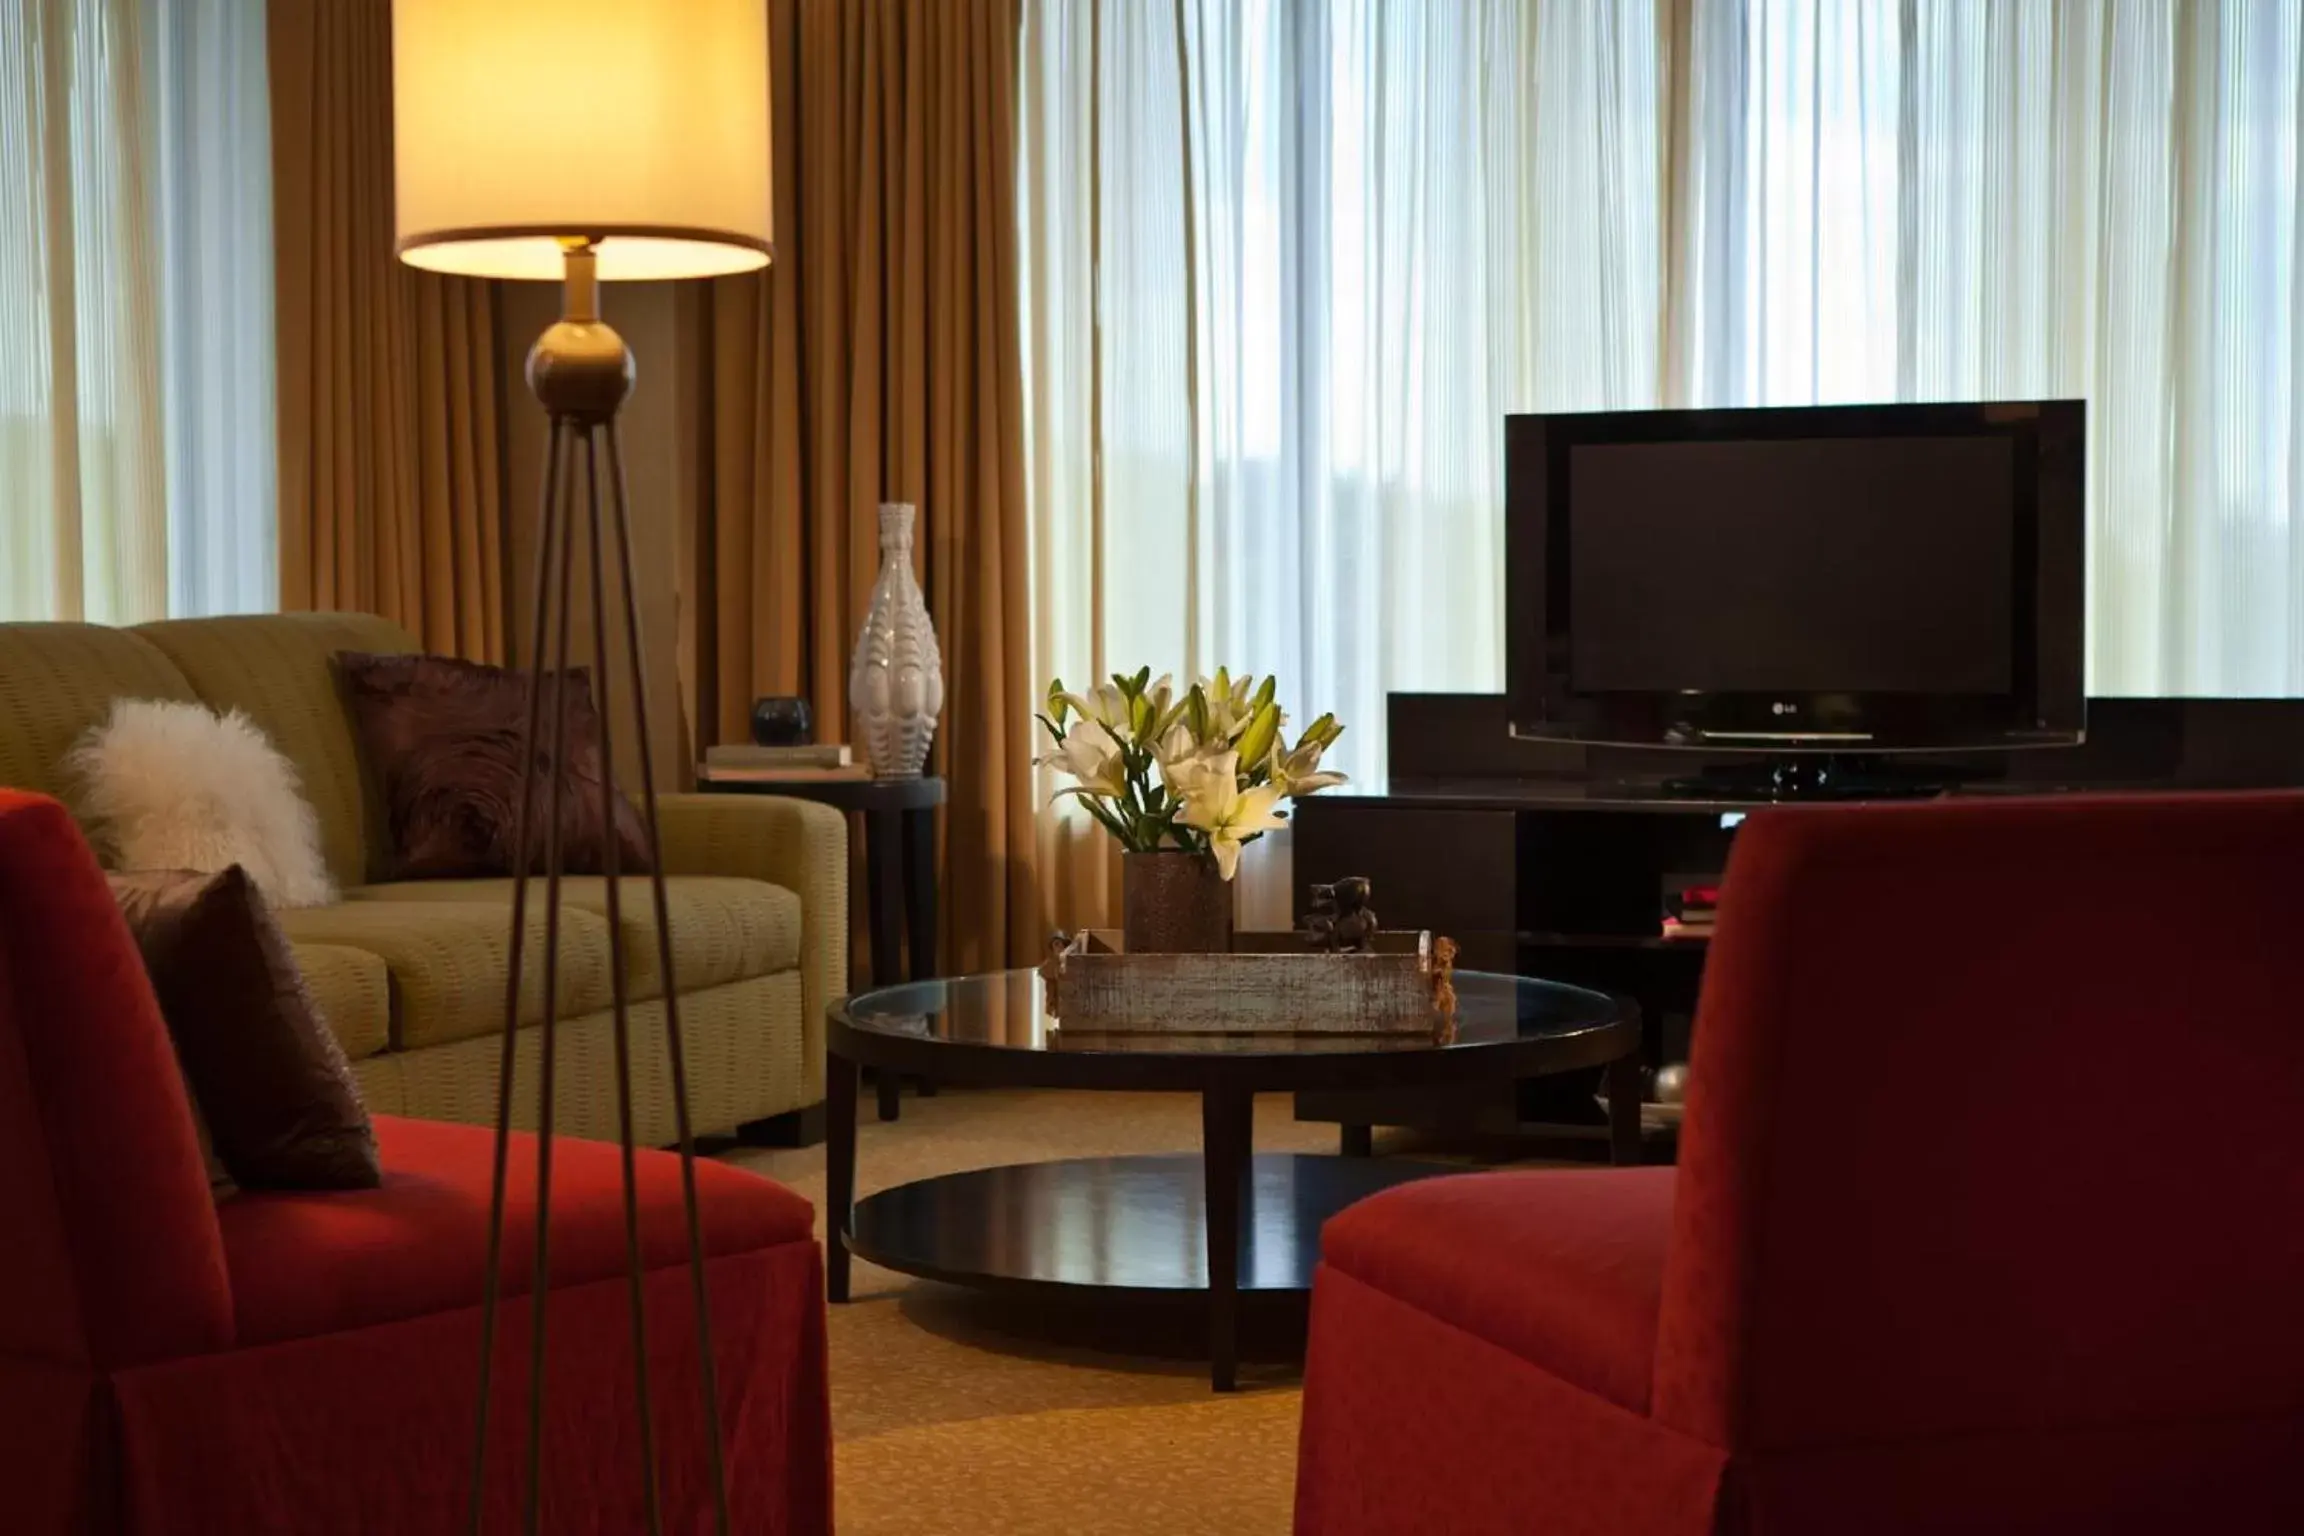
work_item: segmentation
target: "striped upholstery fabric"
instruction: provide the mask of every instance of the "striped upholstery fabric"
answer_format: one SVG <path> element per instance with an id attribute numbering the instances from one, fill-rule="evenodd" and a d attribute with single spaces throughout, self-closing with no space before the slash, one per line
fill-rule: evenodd
<path id="1" fill-rule="evenodd" d="M 756 878 L 673 875 L 665 881 L 674 945 L 674 968 L 681 990 L 690 991 L 790 969 L 799 962 L 803 919 L 799 895 Z M 649 881 L 630 877 L 619 881 L 624 959 L 635 997 L 654 997 L 664 990 Z M 491 904 L 501 914 L 509 908 L 511 880 L 402 881 L 346 891 L 346 901 L 422 902 L 461 901 Z M 606 879 L 598 876 L 564 877 L 562 897 L 568 906 L 607 920 Z M 540 908 L 545 896 L 544 881 L 531 881 L 529 905 Z"/>
<path id="2" fill-rule="evenodd" d="M 387 1049 L 390 1035 L 390 994 L 388 968 L 381 957 L 360 949 L 330 944 L 292 944 L 293 955 L 311 998 L 349 1059 L 357 1061 Z"/>
<path id="3" fill-rule="evenodd" d="M 413 640 L 389 621 L 364 614 L 304 613 L 173 621 L 146 625 L 134 631 L 171 658 L 200 696 L 215 708 L 241 708 L 296 767 L 321 824 L 323 847 L 330 872 L 341 887 L 362 884 L 380 864 L 386 842 L 380 801 L 363 774 L 360 751 L 332 658 L 342 650 L 398 652 L 414 649 Z"/>
<path id="4" fill-rule="evenodd" d="M 748 794 L 670 794 L 658 799 L 665 868 L 670 873 L 744 876 L 768 881 L 798 895 L 803 916 L 800 955 L 804 986 L 801 1012 L 810 1104 L 822 1098 L 823 1019 L 831 1002 L 848 991 L 848 853 L 846 816 L 838 810 L 814 802 Z"/>
<path id="5" fill-rule="evenodd" d="M 501 1025 L 509 975 L 510 937 L 507 907 L 491 903 L 365 901 L 278 913 L 279 924 L 293 942 L 344 945 L 380 956 L 390 976 L 393 1049 L 406 1050 L 494 1034 Z M 559 1012 L 564 1018 L 604 1007 L 610 996 L 608 933 L 604 921 L 580 910 L 564 910 L 560 917 Z M 542 989 L 545 917 L 539 905 L 526 915 L 520 1021 L 528 1025 L 543 1018 Z"/>
<path id="6" fill-rule="evenodd" d="M 688 1063 L 692 1127 L 699 1134 L 728 1133 L 744 1123 L 822 1099 L 822 1055 L 803 1056 L 800 973 L 786 972 L 681 995 L 681 1022 Z M 354 1063 L 365 1101 L 373 1112 L 476 1123 L 493 1123 L 501 1044 L 499 1036 L 408 1052 L 390 1052 Z M 605 1010 L 563 1020 L 557 1031 L 556 1132 L 596 1139 L 617 1138 L 612 1015 Z M 661 1147 L 676 1139 L 662 1000 L 632 1005 L 636 1139 Z M 515 1071 L 517 1124 L 532 1129 L 536 1122 L 535 1076 L 542 1035 L 529 1029 L 520 1035 Z"/>
<path id="7" fill-rule="evenodd" d="M 197 699 L 193 686 L 164 653 L 131 631 L 74 623 L 0 624 L 0 786 L 46 793 L 71 806 L 77 797 L 63 760 L 77 739 L 106 716 L 115 699 L 134 698 L 186 701 Z"/>

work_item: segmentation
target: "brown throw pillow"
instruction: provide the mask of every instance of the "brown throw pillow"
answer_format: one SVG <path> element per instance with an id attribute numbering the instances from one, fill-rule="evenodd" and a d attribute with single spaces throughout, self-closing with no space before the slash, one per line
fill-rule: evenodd
<path id="1" fill-rule="evenodd" d="M 519 744 L 528 702 L 526 673 L 438 656 L 344 653 L 338 657 L 368 764 L 381 789 L 393 851 L 390 879 L 510 875 L 515 872 L 515 820 L 520 783 Z M 562 861 L 567 872 L 602 872 L 607 837 L 615 837 L 620 871 L 641 872 L 650 867 L 644 824 L 636 809 L 620 794 L 615 798 L 612 827 L 603 825 L 598 794 L 602 776 L 598 721 L 585 668 L 567 672 L 567 746 L 560 772 Z M 548 684 L 537 749 L 535 803 L 541 816 L 550 790 L 551 690 Z M 529 872 L 544 869 L 544 839 L 539 828 Z"/>
<path id="2" fill-rule="evenodd" d="M 376 1187 L 381 1175 L 377 1143 L 348 1061 L 309 996 L 286 940 L 246 872 L 236 865 L 219 873 L 147 872 L 111 875 L 112 889 L 140 949 L 206 1134 L 222 1167 L 239 1185 L 253 1189 L 344 1189 Z"/>

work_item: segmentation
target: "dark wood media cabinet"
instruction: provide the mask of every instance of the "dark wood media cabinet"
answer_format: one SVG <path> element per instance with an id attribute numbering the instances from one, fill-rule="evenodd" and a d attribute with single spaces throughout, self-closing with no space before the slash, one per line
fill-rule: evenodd
<path id="1" fill-rule="evenodd" d="M 1354 873 L 1370 876 L 1386 927 L 1422 927 L 1458 940 L 1462 966 L 1594 986 L 1637 1001 L 1644 1021 L 1643 1052 L 1652 1066 L 1683 1058 L 1703 964 L 1704 942 L 1659 936 L 1664 892 L 1718 875 L 1742 817 L 1780 802 L 1731 796 L 1696 798 L 1665 793 L 1663 783 L 1729 756 L 1582 747 L 1512 739 L 1501 695 L 1392 695 L 1387 789 L 1381 794 L 1323 794 L 1300 803 L 1294 814 L 1294 890 Z M 2091 699 L 2088 740 L 2080 746 L 1931 759 L 1964 796 L 2111 791 L 2304 786 L 2304 700 Z M 1371 1090 L 1297 1095 L 1297 1117 L 1344 1125 L 1346 1148 L 1362 1147 L 1370 1124 L 1534 1136 L 1604 1155 L 1606 1119 L 1594 1101 L 1597 1073 L 1536 1078 L 1474 1090 Z"/>

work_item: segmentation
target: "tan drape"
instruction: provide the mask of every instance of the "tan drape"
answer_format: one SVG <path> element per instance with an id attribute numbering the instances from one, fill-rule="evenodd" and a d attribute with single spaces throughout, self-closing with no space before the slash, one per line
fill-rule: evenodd
<path id="1" fill-rule="evenodd" d="M 432 650 L 495 661 L 505 654 L 503 479 L 498 419 L 499 343 L 494 289 L 487 283 L 417 273 L 394 257 L 390 0 L 269 0 L 278 366 L 280 571 L 283 608 L 371 610 L 400 622 Z"/>
<path id="2" fill-rule="evenodd" d="M 813 701 L 821 740 L 846 739 L 846 666 L 876 567 L 876 507 L 885 500 L 919 505 L 916 553 L 943 650 L 947 695 L 934 766 L 950 780 L 942 906 L 947 969 L 974 969 L 1033 959 L 1040 948 L 1032 874 L 1030 711 L 1014 161 L 1015 14 L 1010 0 L 772 0 L 778 250 L 769 272 L 683 289 L 700 403 L 683 561 L 683 670 L 697 690 L 691 711 L 703 740 L 741 741 L 755 696 L 799 693 Z"/>

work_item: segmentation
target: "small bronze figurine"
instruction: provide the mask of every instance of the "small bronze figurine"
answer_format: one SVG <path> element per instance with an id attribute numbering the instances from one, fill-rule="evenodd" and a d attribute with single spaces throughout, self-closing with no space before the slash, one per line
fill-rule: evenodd
<path id="1" fill-rule="evenodd" d="M 1311 887 L 1312 907 L 1302 931 L 1308 946 L 1332 953 L 1362 953 L 1370 950 L 1379 927 L 1377 915 L 1367 906 L 1373 888 L 1367 877 L 1351 876 L 1329 884 L 1316 884 Z"/>

